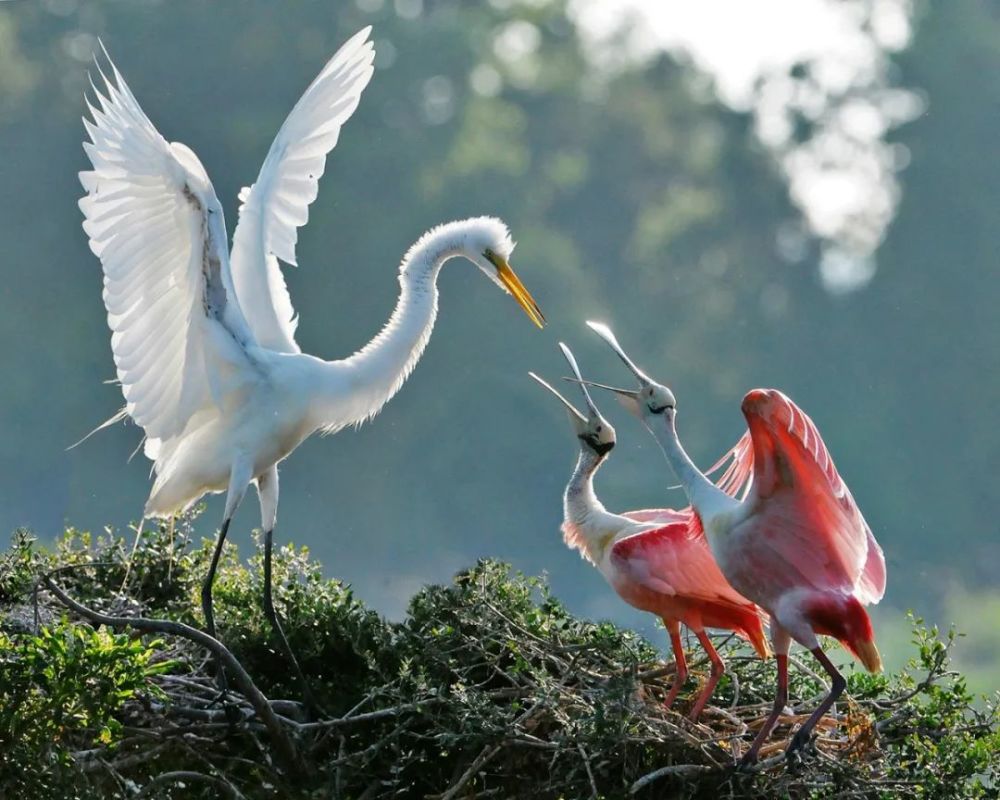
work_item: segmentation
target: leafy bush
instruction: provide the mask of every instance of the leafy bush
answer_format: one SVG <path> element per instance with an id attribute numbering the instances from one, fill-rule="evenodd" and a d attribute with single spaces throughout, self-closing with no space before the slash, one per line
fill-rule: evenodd
<path id="1" fill-rule="evenodd" d="M 892 676 L 849 673 L 848 698 L 822 724 L 814 753 L 788 769 L 781 754 L 794 729 L 825 688 L 819 677 L 793 657 L 791 716 L 784 718 L 758 772 L 740 773 L 731 766 L 770 707 L 774 669 L 725 636 L 718 643 L 731 668 L 699 725 L 661 707 L 673 675 L 650 644 L 630 631 L 573 617 L 539 579 L 514 574 L 503 564 L 484 560 L 446 586 L 427 586 L 415 595 L 403 623 L 389 623 L 360 604 L 341 583 L 325 579 L 306 551 L 284 546 L 275 556 L 276 599 L 286 631 L 325 713 L 310 721 L 296 699 L 300 693 L 262 612 L 259 555 L 244 567 L 230 547 L 220 569 L 215 601 L 221 638 L 268 700 L 262 709 L 234 691 L 221 698 L 208 654 L 184 625 L 200 625 L 199 587 L 210 558 L 212 542 L 192 549 L 188 526 L 150 532 L 123 593 L 128 545 L 108 534 L 94 537 L 72 530 L 50 551 L 20 532 L 0 564 L 0 712 L 0 796 L 24 798 L 184 798 L 567 797 L 894 797 L 904 793 L 920 798 L 996 797 L 1000 770 L 996 697 L 977 704 L 948 662 L 956 634 L 941 635 L 914 619 L 915 655 L 907 670 Z M 112 614 L 146 617 L 130 631 L 114 617 L 85 616 L 112 622 L 122 633 L 71 620 L 49 590 L 38 593 L 38 631 L 31 597 L 43 574 L 55 571 L 56 582 L 85 604 Z M 708 665 L 692 653 L 692 674 L 703 677 Z M 152 635 L 135 631 L 173 625 Z"/>
<path id="2" fill-rule="evenodd" d="M 74 783 L 74 759 L 69 748 L 74 745 L 90 745 L 97 751 L 113 751 L 122 739 L 123 725 L 119 718 L 125 703 L 145 692 L 154 697 L 159 693 L 151 678 L 170 669 L 171 662 L 156 658 L 162 643 L 157 640 L 141 641 L 124 634 L 112 634 L 105 629 L 71 624 L 65 617 L 52 627 L 41 627 L 37 634 L 6 635 L 0 632 L 0 781 L 6 797 L 73 797 L 64 791 Z"/>

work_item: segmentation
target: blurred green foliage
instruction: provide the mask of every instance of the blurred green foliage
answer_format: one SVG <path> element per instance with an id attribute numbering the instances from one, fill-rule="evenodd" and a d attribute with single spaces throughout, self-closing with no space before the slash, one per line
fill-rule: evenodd
<path id="1" fill-rule="evenodd" d="M 5 261 L 0 334 L 5 342 L 0 417 L 7 422 L 0 458 L 0 531 L 26 525 L 48 538 L 69 518 L 93 528 L 110 519 L 120 529 L 137 516 L 149 486 L 144 464 L 124 464 L 140 435 L 131 425 L 105 432 L 67 454 L 64 448 L 118 408 L 119 391 L 99 383 L 114 374 L 100 295 L 100 267 L 85 245 L 77 203 L 87 72 L 100 35 L 145 109 L 167 138 L 184 141 L 201 156 L 234 225 L 237 190 L 251 181 L 284 116 L 329 55 L 350 33 L 371 22 L 379 56 L 375 77 L 333 154 L 299 245 L 300 270 L 286 269 L 304 350 L 328 357 L 348 354 L 375 334 L 396 298 L 395 263 L 420 232 L 440 221 L 482 212 L 502 215 L 520 243 L 513 261 L 552 323 L 541 335 L 470 270 L 448 270 L 442 279 L 442 316 L 427 355 L 406 388 L 370 427 L 305 444 L 283 467 L 279 538 L 306 542 L 333 575 L 345 577 L 374 607 L 400 615 L 414 589 L 482 556 L 497 556 L 530 573 L 545 571 L 573 609 L 638 623 L 585 564 L 564 551 L 557 530 L 573 443 L 560 412 L 524 375 L 529 369 L 558 376 L 557 338 L 571 342 L 587 373 L 614 378 L 619 366 L 581 325 L 586 318 L 607 319 L 642 365 L 677 390 L 686 442 L 699 463 L 711 463 L 743 430 L 737 401 L 753 385 L 779 386 L 813 416 L 889 558 L 889 613 L 912 606 L 936 619 L 966 623 L 949 597 L 967 597 L 988 631 L 1000 628 L 1000 611 L 971 599 L 995 592 L 998 543 L 996 482 L 1000 436 L 991 421 L 1000 390 L 996 208 L 1000 206 L 1000 160 L 994 158 L 1000 63 L 1000 20 L 993 3 L 916 3 L 915 42 L 895 59 L 900 82 L 924 93 L 929 111 L 891 136 L 910 153 L 898 217 L 878 255 L 879 271 L 868 288 L 845 297 L 826 294 L 816 276 L 817 255 L 748 119 L 695 90 L 694 68 L 664 56 L 606 71 L 580 36 L 563 0 L 478 3 L 442 0 L 275 5 L 265 0 L 195 3 L 35 0 L 0 4 L 0 212 Z M 669 502 L 662 460 L 637 427 L 623 419 L 617 456 L 601 474 L 599 492 L 611 508 L 636 508 Z M 537 46 L 512 59 L 501 45 L 519 31 Z M 995 689 L 999 657 L 994 644 L 978 679 Z M 234 538 L 257 522 L 249 502 L 234 525 Z M 214 502 L 198 533 L 210 534 L 221 506 Z"/>

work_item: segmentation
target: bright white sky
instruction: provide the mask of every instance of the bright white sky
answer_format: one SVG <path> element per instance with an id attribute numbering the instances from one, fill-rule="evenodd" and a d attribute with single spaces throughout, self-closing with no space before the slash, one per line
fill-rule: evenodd
<path id="1" fill-rule="evenodd" d="M 891 86 L 889 55 L 908 46 L 912 31 L 912 0 L 573 0 L 572 11 L 582 29 L 594 39 L 602 64 L 644 59 L 664 50 L 689 61 L 712 79 L 718 99 L 735 109 L 753 111 L 757 136 L 771 152 L 788 183 L 791 196 L 812 232 L 824 242 L 820 268 L 825 285 L 833 291 L 846 292 L 864 285 L 874 274 L 874 255 L 896 210 L 899 190 L 896 174 L 909 158 L 902 146 L 886 144 L 885 133 L 922 112 L 923 103 L 915 93 Z M 803 118 L 813 124 L 813 134 L 805 141 L 793 140 L 794 120 Z M 626 52 L 612 43 L 624 25 L 629 28 Z M 808 79 L 793 78 L 789 72 L 795 64 L 808 64 Z"/>

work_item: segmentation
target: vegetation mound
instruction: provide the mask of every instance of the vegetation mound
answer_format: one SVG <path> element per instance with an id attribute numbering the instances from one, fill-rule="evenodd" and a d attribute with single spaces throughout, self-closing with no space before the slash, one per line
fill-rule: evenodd
<path id="1" fill-rule="evenodd" d="M 775 670 L 729 638 L 717 638 L 730 670 L 698 725 L 661 705 L 673 675 L 649 642 L 612 624 L 577 619 L 549 593 L 543 580 L 516 575 L 504 564 L 484 560 L 446 586 L 427 586 L 413 598 L 404 622 L 389 622 L 364 607 L 341 582 L 325 579 L 306 551 L 285 546 L 276 557 L 276 600 L 289 637 L 324 711 L 318 719 L 307 718 L 291 668 L 282 659 L 262 611 L 259 557 L 244 567 L 230 546 L 215 586 L 221 645 L 200 632 L 198 596 L 212 546 L 190 547 L 190 530 L 180 525 L 176 538 L 162 530 L 147 536 L 123 593 L 125 541 L 68 530 L 53 549 L 42 548 L 21 531 L 0 559 L 0 797 L 35 798 L 473 798 L 699 797 L 884 798 L 907 794 L 921 798 L 996 797 L 1000 779 L 1000 738 L 996 698 L 976 702 L 948 661 L 955 633 L 943 637 L 914 621 L 915 656 L 906 671 L 890 676 L 849 673 L 847 699 L 823 722 L 814 750 L 790 765 L 781 753 L 794 727 L 814 708 L 826 685 L 808 666 L 793 658 L 790 707 L 758 771 L 741 773 L 732 766 L 769 710 Z M 221 698 L 215 682 L 213 653 L 229 662 L 231 693 Z M 707 664 L 694 653 L 688 703 L 707 674 Z"/>

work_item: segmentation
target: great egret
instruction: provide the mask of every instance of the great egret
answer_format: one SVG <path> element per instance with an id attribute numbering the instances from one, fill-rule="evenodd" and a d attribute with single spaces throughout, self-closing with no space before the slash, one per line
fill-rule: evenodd
<path id="1" fill-rule="evenodd" d="M 817 634 L 835 636 L 870 672 L 881 671 L 881 660 L 865 605 L 880 602 L 886 588 L 885 558 L 811 419 L 786 396 L 775 389 L 753 389 L 743 399 L 742 410 L 748 424 L 753 449 L 740 454 L 737 472 L 753 471 L 752 485 L 741 501 L 718 489 L 693 463 L 679 442 L 675 424 L 676 404 L 672 391 L 649 378 L 630 360 L 606 325 L 588 323 L 614 350 L 639 382 L 639 390 L 612 389 L 655 436 L 700 518 L 719 567 L 734 588 L 766 610 L 771 618 L 771 637 L 778 664 L 778 685 L 773 710 L 742 762 L 753 764 L 787 702 L 787 656 L 792 638 L 810 650 L 832 678 L 832 690 L 794 736 L 786 753 L 790 757 L 809 742 L 812 730 L 844 690 L 846 681 L 819 645 Z"/>
<path id="2" fill-rule="evenodd" d="M 731 630 L 750 641 L 762 659 L 769 653 L 758 608 L 730 587 L 715 563 L 693 509 L 655 509 L 615 514 L 607 511 L 594 492 L 593 477 L 616 444 L 615 430 L 600 413 L 585 386 L 581 385 L 588 414 L 581 414 L 566 398 L 536 374 L 528 373 L 564 404 L 580 445 L 576 467 L 564 491 L 564 542 L 596 567 L 621 598 L 634 607 L 661 617 L 668 632 L 676 661 L 676 677 L 663 705 L 670 708 L 687 678 L 687 664 L 680 636 L 681 622 L 693 631 L 711 660 L 711 674 L 690 711 L 690 719 L 697 720 L 726 668 L 706 632 L 705 627 Z M 583 380 L 571 351 L 561 342 L 560 347 L 576 378 Z M 722 485 L 724 491 L 738 492 L 739 482 L 730 475 Z M 746 443 L 742 440 L 716 466 L 737 455 Z"/>
<path id="3" fill-rule="evenodd" d="M 144 454 L 154 462 L 155 477 L 143 517 L 171 517 L 208 493 L 227 492 L 223 521 L 201 596 L 207 631 L 215 636 L 211 586 L 233 514 L 251 483 L 258 491 L 264 535 L 265 610 L 285 653 L 303 678 L 272 606 L 271 551 L 278 501 L 278 464 L 314 431 L 332 432 L 371 419 L 399 389 L 421 357 L 432 331 L 438 308 L 437 278 L 444 263 L 459 256 L 468 259 L 515 299 L 539 328 L 544 323 L 540 310 L 507 263 L 513 245 L 506 226 L 496 218 L 482 217 L 441 225 L 424 234 L 407 253 L 399 269 L 400 296 L 388 322 L 373 340 L 350 357 L 330 362 L 301 352 L 294 336 L 297 322 L 278 261 L 296 264 L 297 228 L 305 223 L 326 159 L 373 73 L 374 50 L 366 27 L 345 43 L 311 83 L 278 132 L 255 183 L 240 193 L 240 212 L 230 257 L 223 211 L 204 167 L 188 146 L 167 142 L 148 119 L 109 57 L 113 80 L 103 73 L 103 91 L 94 87 L 98 108 L 87 102 L 93 121 L 83 120 L 90 139 L 84 146 L 94 169 L 79 174 L 87 195 L 80 201 L 91 249 L 101 259 L 113 354 L 126 405 L 110 422 L 129 416 L 145 431 Z"/>

